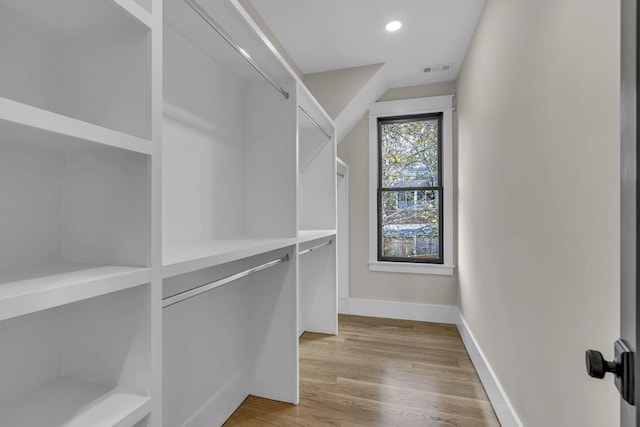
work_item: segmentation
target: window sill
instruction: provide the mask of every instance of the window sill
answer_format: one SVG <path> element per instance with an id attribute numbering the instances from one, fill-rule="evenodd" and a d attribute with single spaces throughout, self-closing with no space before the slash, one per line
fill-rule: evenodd
<path id="1" fill-rule="evenodd" d="M 420 274 L 441 275 L 452 276 L 455 268 L 453 265 L 427 264 L 404 263 L 400 262 L 391 262 L 371 261 L 369 264 L 369 271 Z"/>

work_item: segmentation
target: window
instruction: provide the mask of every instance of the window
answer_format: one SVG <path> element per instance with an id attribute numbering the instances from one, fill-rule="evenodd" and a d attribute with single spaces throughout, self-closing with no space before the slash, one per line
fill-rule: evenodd
<path id="1" fill-rule="evenodd" d="M 453 262 L 452 131 L 453 96 L 444 96 L 400 101 L 382 102 L 373 105 L 370 111 L 370 254 L 369 266 L 371 270 L 435 274 L 453 274 Z"/>
<path id="2" fill-rule="evenodd" d="M 405 116 L 389 118 L 378 118 L 378 222 L 378 261 L 443 263 L 441 225 L 443 224 L 442 211 L 441 149 L 442 113 L 414 116 Z"/>

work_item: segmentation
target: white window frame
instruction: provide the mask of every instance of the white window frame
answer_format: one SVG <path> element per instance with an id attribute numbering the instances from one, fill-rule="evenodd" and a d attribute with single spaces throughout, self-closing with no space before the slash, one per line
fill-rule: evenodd
<path id="1" fill-rule="evenodd" d="M 369 110 L 369 271 L 375 271 L 443 275 L 453 275 L 454 270 L 453 259 L 453 152 L 453 103 L 454 95 L 441 96 L 375 103 Z M 378 157 L 379 153 L 378 134 L 378 118 L 423 114 L 442 113 L 442 169 L 443 187 L 443 243 L 444 249 L 443 264 L 439 264 L 378 261 L 378 229 L 377 225 L 378 217 L 377 189 L 378 179 Z"/>

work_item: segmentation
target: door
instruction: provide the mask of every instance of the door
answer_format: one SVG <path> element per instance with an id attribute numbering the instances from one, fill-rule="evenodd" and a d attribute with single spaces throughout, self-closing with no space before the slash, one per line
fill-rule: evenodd
<path id="1" fill-rule="evenodd" d="M 622 427 L 635 427 L 640 417 L 638 410 L 640 406 L 635 404 L 638 395 L 638 370 L 634 366 L 639 366 L 636 348 L 637 334 L 640 330 L 636 313 L 638 276 L 636 272 L 638 232 L 637 223 L 637 202 L 638 198 L 637 173 L 638 158 L 637 141 L 638 136 L 637 99 L 638 76 L 636 62 L 638 55 L 637 31 L 638 11 L 636 0 L 621 0 L 621 87 L 620 91 L 621 107 L 621 178 L 620 183 L 621 207 L 621 263 L 620 286 L 621 306 L 620 325 L 621 337 L 614 345 L 614 361 L 605 361 L 599 351 L 588 350 L 586 354 L 587 371 L 592 377 L 603 378 L 608 371 L 615 376 L 614 382 L 621 394 L 620 406 Z"/>
<path id="2" fill-rule="evenodd" d="M 634 353 L 636 349 L 638 327 L 637 326 L 638 319 L 636 315 L 637 279 L 636 267 L 637 263 L 637 202 L 638 198 L 637 173 L 637 124 L 637 98 L 638 76 L 636 62 L 638 57 L 637 28 L 637 0 L 622 0 L 621 7 L 621 153 L 621 323 L 621 337 Z M 636 426 L 636 420 L 640 420 L 638 413 L 639 405 L 633 406 L 621 399 L 621 426 L 625 427 Z M 638 369 L 633 374 L 635 396 L 638 396 Z M 635 353 L 635 366 L 640 366 Z"/>

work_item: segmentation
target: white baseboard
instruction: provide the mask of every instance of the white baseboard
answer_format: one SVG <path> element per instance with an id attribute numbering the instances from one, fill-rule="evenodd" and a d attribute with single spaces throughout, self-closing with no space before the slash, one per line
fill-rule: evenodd
<path id="1" fill-rule="evenodd" d="M 458 313 L 459 322 L 458 329 L 464 344 L 475 368 L 502 427 L 523 427 L 523 425 L 505 393 L 493 370 L 487 360 L 462 315 Z"/>
<path id="2" fill-rule="evenodd" d="M 348 314 L 375 317 L 422 321 L 453 324 L 458 324 L 458 309 L 454 306 L 423 304 L 401 302 L 377 300 L 358 299 L 350 298 L 348 301 Z"/>
<path id="3" fill-rule="evenodd" d="M 247 391 L 249 388 L 249 370 L 248 366 L 238 372 L 219 390 L 198 410 L 184 423 L 183 427 L 191 427 L 209 425 L 213 426 L 222 425 L 233 413 L 245 399 L 248 395 Z"/>

